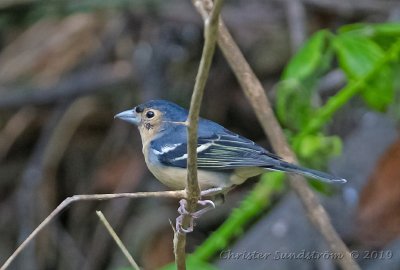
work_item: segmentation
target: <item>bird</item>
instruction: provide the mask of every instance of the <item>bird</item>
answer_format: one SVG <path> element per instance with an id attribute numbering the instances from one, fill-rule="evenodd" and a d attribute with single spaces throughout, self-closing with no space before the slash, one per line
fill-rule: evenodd
<path id="1" fill-rule="evenodd" d="M 251 140 L 239 135 L 212 121 L 200 117 L 198 123 L 197 158 L 198 181 L 201 191 L 209 190 L 219 193 L 223 193 L 244 182 L 250 178 L 261 174 L 269 170 L 298 174 L 326 182 L 346 183 L 345 179 L 323 172 L 299 166 L 285 161 L 278 156 L 268 151 Z M 118 113 L 114 117 L 138 126 L 142 142 L 142 149 L 147 167 L 156 178 L 165 185 L 173 189 L 184 189 L 186 185 L 188 155 L 187 150 L 187 125 L 188 111 L 175 103 L 164 100 L 150 100 L 131 109 Z"/>

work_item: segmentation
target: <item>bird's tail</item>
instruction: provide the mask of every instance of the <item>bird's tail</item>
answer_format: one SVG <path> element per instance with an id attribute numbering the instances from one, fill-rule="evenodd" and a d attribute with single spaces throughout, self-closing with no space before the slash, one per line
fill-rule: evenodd
<path id="1" fill-rule="evenodd" d="M 331 182 L 346 183 L 347 181 L 346 179 L 334 176 L 327 173 L 303 167 L 286 162 L 282 161 L 279 161 L 279 166 L 278 164 L 268 169 L 272 169 L 274 170 L 295 173 L 308 177 L 309 177 L 326 182 Z"/>

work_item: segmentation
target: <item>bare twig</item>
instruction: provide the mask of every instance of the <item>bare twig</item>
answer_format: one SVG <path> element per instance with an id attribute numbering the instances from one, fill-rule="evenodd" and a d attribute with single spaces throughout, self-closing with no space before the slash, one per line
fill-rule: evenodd
<path id="1" fill-rule="evenodd" d="M 92 94 L 101 90 L 109 90 L 114 88 L 110 86 L 122 84 L 131 81 L 131 66 L 129 63 L 120 61 L 113 64 L 105 65 L 83 71 L 81 71 L 71 75 L 54 86 L 50 87 L 34 89 L 8 90 L 6 91 L 14 94 L 3 95 L 0 101 L 0 109 L 6 109 L 22 107 L 28 105 L 38 105 L 49 104 Z"/>
<path id="2" fill-rule="evenodd" d="M 250 102 L 264 130 L 271 142 L 276 152 L 288 161 L 293 162 L 297 162 L 296 156 L 290 148 L 286 140 L 283 132 L 275 116 L 270 103 L 266 95 L 261 83 L 257 78 L 225 26 L 222 20 L 220 20 L 219 27 L 218 43 L 225 57 L 236 76 L 246 96 Z M 315 195 L 307 185 L 302 176 L 296 175 L 290 177 L 290 185 L 296 193 L 304 206 L 310 220 L 322 235 L 332 250 L 343 255 L 343 259 L 339 260 L 339 263 L 343 269 L 360 269 L 351 256 L 349 251 L 333 227 L 326 212 L 322 206 L 318 201 Z M 206 6 L 197 6 L 200 14 L 204 17 L 209 12 Z"/>
<path id="3" fill-rule="evenodd" d="M 0 132 L 0 163 L 8 153 L 11 147 L 19 136 L 24 132 L 29 125 L 36 117 L 36 112 L 34 108 L 30 107 L 25 107 L 27 108 L 22 108 L 9 119 L 4 127 Z"/>
<path id="4" fill-rule="evenodd" d="M 222 6 L 223 0 L 216 0 L 214 7 L 204 21 L 204 38 L 205 38 L 202 55 L 192 96 L 188 119 L 187 118 L 188 130 L 188 170 L 186 190 L 187 190 L 187 210 L 191 213 L 195 211 L 200 197 L 200 190 L 197 178 L 197 136 L 199 112 L 200 110 L 203 95 L 216 45 L 217 37 L 219 16 Z M 178 270 L 182 269 L 186 269 L 186 258 L 185 253 L 186 239 L 186 235 L 178 231 L 176 231 L 174 235 L 174 248 L 175 260 Z M 190 225 L 192 218 L 190 215 L 184 215 L 182 221 L 182 227 L 186 228 Z M 208 2 L 208 5 L 213 6 L 212 1 L 194 1 L 194 5 L 201 5 L 205 2 Z"/>
<path id="5" fill-rule="evenodd" d="M 132 267 L 133 269 L 137 270 L 141 269 L 140 268 L 135 261 L 123 243 L 114 230 L 101 211 L 96 211 L 96 213 L 98 216 L 100 220 L 106 228 L 109 233 L 116 243 L 121 250 L 124 255 Z"/>
<path id="6" fill-rule="evenodd" d="M 174 198 L 181 199 L 186 197 L 186 190 L 177 190 L 175 191 L 146 192 L 129 193 L 103 194 L 76 195 L 67 198 L 57 206 L 57 208 L 50 213 L 22 243 L 6 261 L 1 267 L 0 270 L 5 270 L 10 264 L 26 247 L 37 235 L 42 230 L 59 214 L 71 204 L 78 201 L 108 200 L 120 198 L 131 198 L 129 199 L 138 198 L 159 197 Z"/>
<path id="7" fill-rule="evenodd" d="M 35 220 L 38 213 L 37 209 L 41 206 L 38 202 L 40 197 L 38 192 L 44 177 L 43 164 L 46 151 L 48 149 L 48 145 L 60 120 L 63 116 L 70 105 L 70 101 L 65 103 L 58 104 L 54 109 L 45 125 L 43 126 L 38 140 L 23 172 L 19 186 L 15 194 L 16 202 L 16 213 L 20 222 L 18 228 L 18 243 L 23 241 L 35 227 Z M 18 267 L 23 269 L 30 268 L 34 270 L 38 268 L 36 262 L 38 261 L 35 252 L 35 242 L 30 246 L 29 246 L 19 261 L 19 265 Z"/>
<path id="8" fill-rule="evenodd" d="M 102 229 L 100 225 L 99 225 L 94 228 L 94 232 L 90 239 L 87 250 L 85 263 L 80 265 L 80 270 L 87 270 L 100 269 L 103 264 L 107 261 L 108 247 L 110 243 L 110 238 L 105 237 L 105 233 Z M 133 158 L 128 164 L 120 177 L 114 176 L 119 184 L 115 188 L 111 193 L 119 193 L 125 190 L 137 190 L 139 182 L 138 180 L 143 178 L 146 170 L 142 163 L 136 158 Z M 103 212 L 110 218 L 113 220 L 113 224 L 116 229 L 122 228 L 123 222 L 125 222 L 130 210 L 129 206 L 131 201 L 125 200 L 123 201 L 113 201 L 109 203 L 103 208 Z M 83 209 L 83 206 L 78 209 L 75 209 L 76 213 L 71 213 L 75 220 L 80 220 L 82 216 L 86 216 L 88 211 L 93 211 L 89 208 Z"/>
<path id="9" fill-rule="evenodd" d="M 22 177 L 19 189 L 16 194 L 17 200 L 17 212 L 21 221 L 19 228 L 19 242 L 23 241 L 35 227 L 35 220 L 38 212 L 45 213 L 49 212 L 47 203 L 38 203 L 38 198 L 46 197 L 39 188 L 47 181 L 51 181 L 55 174 L 56 169 L 70 140 L 81 122 L 94 108 L 93 100 L 86 98 L 82 98 L 72 103 L 60 104 L 56 107 L 52 116 L 43 128 L 41 134 Z M 19 261 L 21 268 L 32 267 L 37 256 L 34 253 L 34 245 L 31 245 Z M 40 211 L 32 211 L 35 209 L 40 209 Z M 28 115 L 24 117 L 30 119 Z M 32 109 L 27 112 L 32 112 Z"/>
<path id="10" fill-rule="evenodd" d="M 96 107 L 96 104 L 94 99 L 90 97 L 83 97 L 85 98 L 80 98 L 71 103 L 71 104 L 62 117 L 58 122 L 54 129 L 50 138 L 48 139 L 43 159 L 43 171 L 51 171 L 53 176 L 57 168 L 72 138 L 79 126 L 86 117 L 91 113 L 93 113 Z"/>

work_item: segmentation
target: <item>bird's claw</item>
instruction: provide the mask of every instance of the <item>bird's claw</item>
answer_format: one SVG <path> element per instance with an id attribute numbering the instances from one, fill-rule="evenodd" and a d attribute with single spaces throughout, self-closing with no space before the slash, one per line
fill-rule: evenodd
<path id="1" fill-rule="evenodd" d="M 199 200 L 197 203 L 202 206 L 206 206 L 205 207 L 193 213 L 190 212 L 186 209 L 187 203 L 185 199 L 181 199 L 179 202 L 180 205 L 178 209 L 178 213 L 181 215 L 176 219 L 176 230 L 181 233 L 189 233 L 193 231 L 194 224 L 193 219 L 196 219 L 200 217 L 205 213 L 209 211 L 214 208 L 215 208 L 215 205 L 213 201 L 209 200 Z M 186 229 L 182 227 L 182 223 L 183 217 L 184 215 L 188 215 L 192 217 L 191 221 L 188 228 L 186 228 Z"/>
<path id="2" fill-rule="evenodd" d="M 189 225 L 186 229 L 182 227 L 183 214 L 182 214 L 176 218 L 176 231 L 182 234 L 190 233 L 193 231 L 194 223 L 193 225 L 193 220 L 192 218 Z"/>

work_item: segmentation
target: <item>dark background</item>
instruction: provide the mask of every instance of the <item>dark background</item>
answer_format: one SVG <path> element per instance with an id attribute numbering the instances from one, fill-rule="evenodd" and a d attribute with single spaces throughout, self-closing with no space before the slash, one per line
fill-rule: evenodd
<path id="1" fill-rule="evenodd" d="M 75 194 L 107 193 L 166 190 L 148 171 L 143 159 L 139 134 L 134 126 L 112 119 L 115 114 L 150 99 L 167 99 L 188 108 L 203 43 L 201 18 L 189 1 L 42 1 L 0 1 L 0 262 L 4 261 L 22 240 L 64 199 Z M 320 195 L 337 229 L 350 248 L 362 252 L 369 250 L 393 251 L 392 258 L 358 260 L 364 269 L 400 269 L 399 243 L 395 241 L 400 231 L 400 146 L 396 119 L 390 112 L 376 113 L 369 109 L 356 97 L 335 115 L 325 133 L 339 135 L 343 141 L 343 154 L 331 161 L 328 170 L 349 179 L 349 183 L 339 188 L 331 196 Z M 169 199 L 147 199 L 131 200 L 122 199 L 108 202 L 81 202 L 74 204 L 41 233 L 15 261 L 9 269 L 117 269 L 128 264 L 95 216 L 95 210 L 102 210 L 139 264 L 146 269 L 153 269 L 172 261 L 172 232 L 168 219 L 175 220 L 177 203 Z M 332 30 L 349 23 L 400 21 L 400 4 L 396 1 L 379 0 L 345 1 L 304 0 L 300 1 L 224 1 L 223 18 L 273 102 L 280 76 L 286 64 L 304 40 L 317 30 L 325 28 Z M 231 250 L 265 252 L 311 250 L 329 250 L 307 219 L 298 200 L 289 192 L 276 197 L 274 205 L 267 214 L 257 220 L 231 245 Z M 217 49 L 206 90 L 201 115 L 270 148 L 257 120 L 221 53 Z M 230 194 L 226 203 L 200 220 L 194 233 L 189 235 L 188 250 L 192 251 L 219 226 L 256 182 L 250 181 Z M 259 269 L 327 269 L 336 269 L 331 260 L 225 260 L 216 256 L 214 263 L 222 269 L 241 269 L 248 267 Z M 335 69 L 324 76 L 317 89 L 323 101 L 335 93 L 346 83 L 343 74 Z"/>

